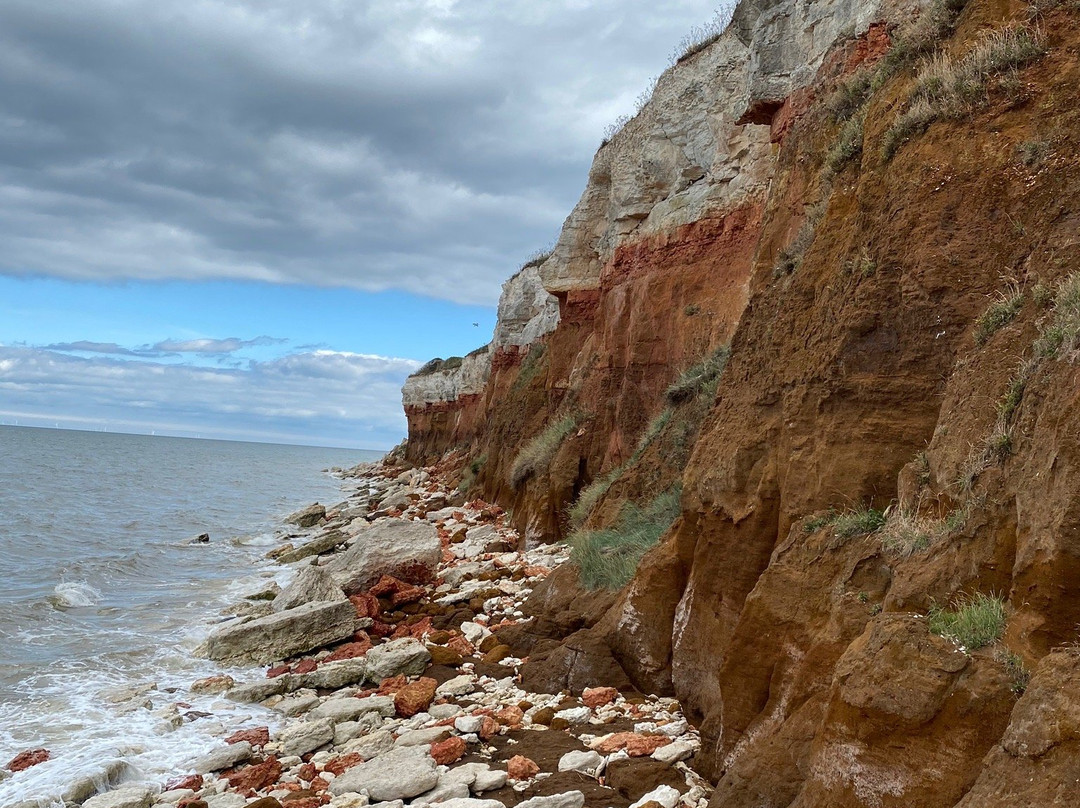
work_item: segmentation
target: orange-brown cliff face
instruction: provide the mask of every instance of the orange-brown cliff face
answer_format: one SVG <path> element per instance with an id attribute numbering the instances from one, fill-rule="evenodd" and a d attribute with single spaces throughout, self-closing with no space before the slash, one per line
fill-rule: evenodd
<path id="1" fill-rule="evenodd" d="M 474 487 L 508 506 L 535 538 L 556 539 L 566 531 L 566 510 L 588 484 L 627 463 L 592 510 L 589 524 L 611 524 L 624 500 L 642 503 L 678 480 L 682 514 L 609 608 L 556 637 L 543 619 L 529 641 L 531 686 L 558 689 L 605 677 L 616 684 L 675 694 L 702 729 L 705 746 L 695 763 L 717 782 L 714 806 L 991 806 L 1080 804 L 1075 785 L 1080 607 L 1080 170 L 1080 12 L 1075 3 L 970 2 L 925 7 L 915 25 L 895 25 L 891 6 L 861 9 L 851 38 L 830 40 L 799 84 L 774 49 L 790 32 L 759 4 L 741 3 L 730 35 L 662 79 L 656 102 L 599 154 L 585 195 L 538 276 L 559 310 L 510 360 L 495 362 L 483 396 L 484 425 L 467 444 L 474 458 L 487 456 Z M 974 593 L 1001 597 L 1009 620 L 1002 639 L 974 651 L 932 632 L 926 614 Z M 732 349 L 714 397 L 696 410 L 664 395 L 683 369 L 729 341 Z M 520 451 L 545 428 L 571 415 L 577 420 L 539 468 L 510 484 Z M 921 48 L 945 53 L 953 69 L 927 75 L 905 51 L 935 13 L 943 16 Z M 641 443 L 665 411 L 672 424 L 683 418 L 684 454 L 670 435 Z M 847 530 L 832 513 L 889 509 L 866 529 Z M 438 455 L 459 439 L 429 431 L 412 456 Z M 694 100 L 707 107 L 713 141 L 695 147 Z M 1005 30 L 1034 32 L 995 40 L 1002 48 L 986 56 L 986 35 Z M 655 135 L 660 124 L 685 134 L 674 144 Z M 950 96 L 948 82 L 958 75 L 968 83 Z M 559 575 L 550 586 L 573 588 L 572 576 Z M 677 98 L 683 106 L 681 130 L 673 124 Z"/>

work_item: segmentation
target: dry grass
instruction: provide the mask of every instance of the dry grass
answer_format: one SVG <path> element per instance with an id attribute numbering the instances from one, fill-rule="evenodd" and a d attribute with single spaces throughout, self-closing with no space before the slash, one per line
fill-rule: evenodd
<path id="1" fill-rule="evenodd" d="M 545 473 L 556 453 L 566 439 L 576 431 L 582 419 L 580 414 L 574 413 L 551 423 L 540 433 L 522 448 L 512 465 L 509 482 L 513 488 L 517 488 L 533 475 Z"/>
<path id="2" fill-rule="evenodd" d="M 1080 357 L 1080 272 L 1076 272 L 1064 279 L 1058 286 L 1054 296 L 1050 318 L 1043 326 L 1040 335 L 1035 344 L 1035 352 L 1037 356 L 1074 362 Z"/>
<path id="3" fill-rule="evenodd" d="M 712 353 L 686 369 L 667 389 L 665 395 L 668 402 L 673 405 L 681 404 L 700 395 L 715 393 L 716 385 L 730 357 L 730 346 L 722 345 Z"/>
<path id="4" fill-rule="evenodd" d="M 988 34 L 966 54 L 955 60 L 941 53 L 927 60 L 919 74 L 907 109 L 886 133 L 882 147 L 883 158 L 889 160 L 904 142 L 925 130 L 933 122 L 940 119 L 965 117 L 988 101 L 992 78 L 1006 74 L 1040 57 L 1045 51 L 1037 30 L 1026 26 L 1019 26 Z M 1015 86 L 1019 84 L 1018 77 L 1013 76 Z"/>
<path id="5" fill-rule="evenodd" d="M 718 40 L 731 21 L 735 8 L 735 2 L 725 2 L 717 8 L 712 19 L 701 25 L 693 27 L 680 41 L 670 58 L 670 63 L 674 65 L 686 60 L 707 48 Z"/>

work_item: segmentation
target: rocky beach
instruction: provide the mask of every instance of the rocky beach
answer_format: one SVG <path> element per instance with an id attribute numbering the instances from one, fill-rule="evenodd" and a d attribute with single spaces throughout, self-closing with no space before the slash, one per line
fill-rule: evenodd
<path id="1" fill-rule="evenodd" d="M 357 485 L 354 495 L 330 509 L 318 504 L 292 515 L 291 541 L 268 555 L 294 572 L 283 588 L 273 583 L 230 608 L 198 651 L 234 671 L 192 682 L 190 690 L 229 705 L 251 704 L 250 714 L 221 721 L 219 745 L 164 782 L 143 782 L 121 764 L 95 778 L 70 782 L 63 803 L 91 808 L 142 808 L 166 804 L 182 808 L 290 808 L 445 805 L 449 808 L 625 806 L 705 806 L 710 788 L 687 764 L 699 743 L 675 701 L 611 687 L 582 687 L 579 694 L 533 692 L 521 678 L 521 664 L 545 630 L 543 621 L 588 622 L 589 599 L 554 574 L 568 559 L 565 545 L 545 545 L 526 549 L 502 509 L 449 490 L 439 468 L 411 469 L 388 461 L 347 471 Z M 163 733 L 188 721 L 215 719 L 150 682 L 108 695 L 133 710 L 160 716 Z M 18 772 L 50 758 L 48 749 L 27 749 L 5 767 Z M 36 800 L 12 808 L 37 808 Z"/>

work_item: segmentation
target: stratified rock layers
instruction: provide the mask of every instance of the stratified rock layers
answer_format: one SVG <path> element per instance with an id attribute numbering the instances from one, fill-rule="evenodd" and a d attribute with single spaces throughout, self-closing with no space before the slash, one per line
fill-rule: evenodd
<path id="1" fill-rule="evenodd" d="M 566 511 L 586 486 L 637 456 L 593 512 L 592 523 L 610 524 L 623 501 L 644 502 L 676 481 L 682 484 L 682 515 L 622 593 L 584 602 L 561 571 L 530 606 L 536 620 L 512 639 L 530 659 L 522 672 L 534 690 L 608 684 L 676 695 L 702 731 L 703 748 L 694 763 L 717 782 L 714 806 L 938 806 L 1067 804 L 1068 754 L 1077 741 L 1070 707 L 1054 692 L 1074 688 L 1080 656 L 1058 649 L 1076 641 L 1080 616 L 1080 378 L 1073 354 L 1052 352 L 1036 340 L 1054 324 L 1053 291 L 1080 267 L 1080 115 L 1071 99 L 1080 81 L 1080 15 L 1066 5 L 1043 13 L 1044 55 L 986 90 L 963 114 L 934 122 L 885 158 L 883 139 L 907 105 L 915 68 L 902 65 L 876 89 L 865 107 L 860 153 L 834 172 L 823 165 L 840 129 L 825 103 L 839 79 L 885 53 L 905 8 L 891 4 L 743 3 L 727 35 L 662 76 L 652 102 L 597 154 L 587 187 L 551 255 L 535 272 L 560 314 L 522 340 L 495 346 L 471 435 L 441 430 L 420 408 L 410 412 L 409 454 L 418 461 L 463 445 L 476 491 L 508 508 L 529 540 L 555 540 L 567 532 Z M 651 421 L 669 405 L 664 393 L 684 368 L 729 342 L 731 357 L 681 462 L 639 449 Z M 968 653 L 930 632 L 925 612 L 975 591 L 1004 597 L 1010 617 L 998 645 Z M 1024 24 L 1026 10 L 971 0 L 943 48 L 954 56 L 968 51 L 991 29 Z M 874 533 L 843 537 L 811 515 L 891 505 L 890 526 L 910 517 L 907 546 Z M 538 472 L 510 484 L 515 457 L 546 426 L 571 415 L 576 425 Z M 986 333 L 988 306 L 1016 299 L 1008 319 Z M 1022 699 L 1024 666 L 1036 672 Z"/>

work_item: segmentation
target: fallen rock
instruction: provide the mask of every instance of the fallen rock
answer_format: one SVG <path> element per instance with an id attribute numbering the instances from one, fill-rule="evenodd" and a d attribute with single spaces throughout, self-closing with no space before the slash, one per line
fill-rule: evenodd
<path id="1" fill-rule="evenodd" d="M 354 634 L 355 609 L 347 600 L 309 603 L 285 611 L 243 622 L 226 624 L 212 632 L 205 645 L 206 655 L 212 660 L 264 664 L 299 654 L 350 638 Z"/>
<path id="2" fill-rule="evenodd" d="M 21 772 L 31 767 L 49 760 L 51 756 L 49 750 L 42 748 L 41 749 L 27 750 L 18 754 L 6 764 L 6 768 L 13 773 Z"/>
<path id="3" fill-rule="evenodd" d="M 396 693 L 392 701 L 398 714 L 405 718 L 411 717 L 427 709 L 434 700 L 438 683 L 434 679 L 423 677 L 407 685 Z"/>
<path id="4" fill-rule="evenodd" d="M 192 766 L 196 773 L 205 774 L 231 768 L 250 759 L 252 755 L 252 745 L 245 740 L 238 743 L 223 746 L 196 760 Z"/>
<path id="5" fill-rule="evenodd" d="M 465 754 L 467 747 L 465 741 L 460 737 L 454 736 L 444 740 L 431 744 L 430 753 L 435 762 L 440 765 L 448 765 L 457 761 Z"/>
<path id="6" fill-rule="evenodd" d="M 690 758 L 695 753 L 695 745 L 686 741 L 676 741 L 659 748 L 652 753 L 652 758 L 663 763 L 672 763 Z"/>
<path id="7" fill-rule="evenodd" d="M 325 518 L 326 512 L 325 506 L 316 502 L 285 517 L 284 521 L 290 524 L 294 524 L 302 528 L 306 528 L 313 527 Z"/>
<path id="8" fill-rule="evenodd" d="M 334 722 L 328 718 L 323 718 L 291 725 L 281 732 L 279 738 L 284 754 L 289 755 L 302 755 L 312 751 L 332 741 L 334 737 Z"/>
<path id="9" fill-rule="evenodd" d="M 317 555 L 321 555 L 329 552 L 339 545 L 345 542 L 346 538 L 343 534 L 335 530 L 326 533 L 297 547 L 288 546 L 275 554 L 274 559 L 281 564 L 290 564 Z"/>
<path id="10" fill-rule="evenodd" d="M 426 747 L 408 747 L 393 750 L 379 756 L 376 760 L 365 763 L 350 769 L 329 784 L 330 794 L 337 795 L 353 792 L 366 791 L 371 800 L 383 801 L 409 799 L 432 789 L 438 784 L 439 778 L 436 764 Z"/>
<path id="11" fill-rule="evenodd" d="M 279 613 L 309 603 L 347 601 L 347 597 L 328 572 L 322 568 L 313 566 L 305 566 L 292 582 L 273 599 L 271 606 L 272 612 Z"/>
<path id="12" fill-rule="evenodd" d="M 331 559 L 326 568 L 347 594 L 351 595 L 365 591 L 378 581 L 383 575 L 390 575 L 408 583 L 425 584 L 433 581 L 442 556 L 442 551 L 437 529 L 429 523 L 397 520 L 386 520 L 373 523 L 366 529 L 360 532 L 351 548 L 344 553 Z"/>
<path id="13" fill-rule="evenodd" d="M 614 702 L 618 696 L 618 689 L 611 687 L 599 687 L 597 688 L 586 688 L 582 693 L 582 702 L 589 708 L 594 710 L 600 707 Z"/>
<path id="14" fill-rule="evenodd" d="M 149 788 L 141 786 L 122 788 L 97 795 L 88 799 L 83 804 L 84 808 L 148 808 L 152 800 L 152 793 Z"/>
<path id="15" fill-rule="evenodd" d="M 235 686 L 235 681 L 231 676 L 225 675 L 216 675 L 194 681 L 190 688 L 192 693 L 201 694 L 216 694 L 223 693 L 231 688 Z"/>
<path id="16" fill-rule="evenodd" d="M 249 765 L 239 769 L 227 775 L 226 778 L 232 788 L 242 792 L 249 790 L 260 790 L 276 782 L 282 774 L 282 765 L 275 757 L 271 757 L 261 763 Z"/>
<path id="17" fill-rule="evenodd" d="M 236 685 L 225 692 L 225 697 L 230 700 L 245 703 L 260 702 L 272 696 L 279 695 L 287 691 L 291 685 L 291 677 L 287 675 L 282 675 L 272 679 Z"/>
<path id="18" fill-rule="evenodd" d="M 204 779 L 202 775 L 195 774 L 173 778 L 167 781 L 165 787 L 165 791 L 180 790 L 187 790 L 198 791 L 203 787 Z"/>
<path id="19" fill-rule="evenodd" d="M 604 756 L 593 750 L 573 751 L 567 753 L 558 761 L 558 772 L 573 771 L 594 775 L 605 760 Z"/>
<path id="20" fill-rule="evenodd" d="M 445 727 L 436 726 L 427 728 L 403 731 L 395 741 L 395 747 L 427 746 L 442 741 L 451 735 L 450 730 Z"/>
<path id="21" fill-rule="evenodd" d="M 424 644 L 414 638 L 403 638 L 385 643 L 371 649 L 366 656 L 369 680 L 378 681 L 400 675 L 411 676 L 421 674 L 430 662 L 430 654 Z"/>
<path id="22" fill-rule="evenodd" d="M 235 744 L 243 742 L 247 742 L 253 747 L 260 747 L 266 745 L 269 741 L 269 732 L 268 727 L 263 726 L 235 732 L 226 738 L 225 742 L 229 744 Z M 172 785 L 173 788 L 201 788 L 201 777 L 199 777 L 199 786 L 189 785 Z"/>
<path id="23" fill-rule="evenodd" d="M 540 771 L 539 767 L 535 762 L 528 758 L 520 755 L 515 755 L 508 760 L 507 765 L 507 772 L 510 779 L 518 781 L 522 781 L 530 779 L 537 775 Z"/>
<path id="24" fill-rule="evenodd" d="M 625 750 L 630 757 L 648 756 L 653 754 L 656 750 L 671 743 L 672 739 L 662 735 L 648 735 L 631 732 L 620 732 L 600 738 L 591 744 L 591 748 L 603 754 L 610 754 L 620 751 Z"/>
<path id="25" fill-rule="evenodd" d="M 368 675 L 368 666 L 365 658 L 323 662 L 317 669 L 304 674 L 294 674 L 291 678 L 290 689 L 306 688 L 334 690 L 364 681 Z"/>
<path id="26" fill-rule="evenodd" d="M 585 801 L 585 795 L 580 791 L 573 791 L 555 795 L 533 797 L 518 804 L 517 808 L 583 808 Z"/>
<path id="27" fill-rule="evenodd" d="M 394 715 L 395 709 L 395 700 L 388 697 L 380 696 L 373 696 L 364 698 L 345 697 L 329 699 L 310 712 L 311 719 L 328 718 L 335 724 L 347 721 L 352 721 L 369 712 L 374 712 L 387 717 Z"/>
<path id="28" fill-rule="evenodd" d="M 630 808 L 641 808 L 650 803 L 658 804 L 664 808 L 675 808 L 679 801 L 681 796 L 680 792 L 671 786 L 661 785 L 644 795 L 630 806 Z"/>

